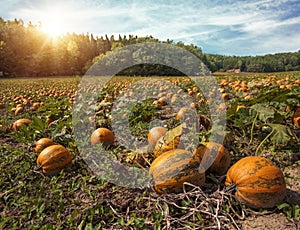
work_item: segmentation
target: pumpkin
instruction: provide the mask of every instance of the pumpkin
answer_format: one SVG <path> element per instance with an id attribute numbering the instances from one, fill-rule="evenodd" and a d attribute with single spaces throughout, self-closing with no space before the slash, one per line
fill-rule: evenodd
<path id="1" fill-rule="evenodd" d="M 14 122 L 13 124 L 13 128 L 15 131 L 19 130 L 22 125 L 29 125 L 32 121 L 28 119 L 24 118 L 20 119 Z"/>
<path id="2" fill-rule="evenodd" d="M 164 136 L 160 137 L 156 143 L 154 151 L 154 154 L 156 157 L 165 152 L 178 148 L 182 148 L 182 146 L 179 146 L 181 136 L 184 128 L 186 128 L 186 124 L 184 123 L 166 132 Z"/>
<path id="3" fill-rule="evenodd" d="M 155 102 L 154 100 L 152 104 L 156 106 L 157 109 L 161 109 L 162 107 L 162 105 L 160 101 L 159 100 L 155 100 Z"/>
<path id="4" fill-rule="evenodd" d="M 229 99 L 230 95 L 227 93 L 222 93 L 222 96 L 221 94 L 222 99 L 226 99 L 225 100 Z"/>
<path id="5" fill-rule="evenodd" d="M 57 174 L 63 169 L 68 167 L 72 165 L 72 157 L 68 150 L 63 146 L 61 145 L 51 145 L 42 150 L 37 159 L 37 164 L 44 174 L 49 176 Z"/>
<path id="6" fill-rule="evenodd" d="M 230 165 L 231 159 L 229 151 L 222 145 L 217 143 L 211 142 L 206 142 L 205 145 L 201 145 L 197 148 L 195 149 L 194 154 L 197 154 L 201 160 L 201 165 L 210 172 L 215 175 L 220 176 L 225 174 Z"/>
<path id="7" fill-rule="evenodd" d="M 158 99 L 158 103 L 162 105 L 163 106 L 167 104 L 167 98 L 166 97 L 162 97 Z"/>
<path id="8" fill-rule="evenodd" d="M 103 146 L 107 146 L 112 144 L 113 143 L 115 138 L 113 132 L 106 128 L 98 128 L 92 133 L 91 138 L 91 142 L 93 145 L 98 144 L 102 144 Z"/>
<path id="9" fill-rule="evenodd" d="M 53 142 L 54 141 L 48 138 L 42 138 L 40 139 L 39 140 L 35 142 L 35 145 L 34 152 L 38 153 L 39 152 L 40 152 L 47 147 L 53 145 L 55 145 L 55 143 Z"/>
<path id="10" fill-rule="evenodd" d="M 156 126 L 158 127 L 154 127 L 149 130 L 148 137 L 148 142 L 151 147 L 154 147 L 159 139 L 160 138 L 166 134 L 167 130 L 167 129 L 161 126 Z"/>
<path id="11" fill-rule="evenodd" d="M 286 186 L 283 174 L 281 170 L 276 166 L 270 160 L 263 157 L 255 156 L 250 156 L 241 159 L 232 166 L 227 172 L 225 185 L 227 186 L 226 191 L 235 190 L 235 197 L 242 203 L 252 208 L 270 208 L 274 207 L 282 202 L 285 197 L 286 191 Z"/>
<path id="12" fill-rule="evenodd" d="M 300 105 L 297 105 L 294 113 L 292 117 L 293 122 L 296 127 L 300 127 Z"/>
<path id="13" fill-rule="evenodd" d="M 190 112 L 191 110 L 191 108 L 185 107 L 181 108 L 177 113 L 175 119 L 179 121 L 186 117 Z"/>
<path id="14" fill-rule="evenodd" d="M 153 177 L 154 185 L 154 189 L 158 194 L 167 193 L 177 193 L 182 192 L 183 188 L 183 183 L 186 182 L 199 186 L 203 185 L 205 181 L 205 170 L 201 170 L 200 165 L 200 159 L 192 153 L 188 151 L 180 149 L 175 149 L 163 153 L 153 161 L 150 167 L 149 174 Z"/>
<path id="15" fill-rule="evenodd" d="M 17 107 L 15 111 L 14 112 L 15 117 L 16 116 L 21 113 L 24 112 L 24 107 Z"/>
<path id="16" fill-rule="evenodd" d="M 190 107 L 191 109 L 195 109 L 199 108 L 199 104 L 194 102 L 192 102 L 191 104 L 190 102 Z"/>

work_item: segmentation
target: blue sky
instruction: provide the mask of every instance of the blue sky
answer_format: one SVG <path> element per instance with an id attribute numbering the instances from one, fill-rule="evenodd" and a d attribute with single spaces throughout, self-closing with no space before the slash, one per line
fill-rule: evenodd
<path id="1" fill-rule="evenodd" d="M 0 17 L 7 19 L 22 18 L 26 24 L 29 20 L 36 24 L 39 20 L 43 24 L 57 28 L 61 26 L 61 31 L 81 33 L 91 33 L 95 35 L 114 34 L 128 35 L 129 34 L 141 36 L 151 35 L 161 40 L 171 39 L 176 42 L 181 41 L 188 44 L 192 43 L 202 48 L 205 53 L 232 55 L 260 55 L 269 53 L 288 52 L 294 52 L 300 50 L 300 0 L 195 0 L 175 0 L 171 1 L 151 0 L 63 0 L 0 0 Z"/>

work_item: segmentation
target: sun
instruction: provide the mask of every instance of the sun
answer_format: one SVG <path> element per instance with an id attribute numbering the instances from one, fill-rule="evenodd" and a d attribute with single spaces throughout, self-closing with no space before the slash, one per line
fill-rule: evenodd
<path id="1" fill-rule="evenodd" d="M 62 35 L 67 32 L 68 32 L 68 18 L 66 14 L 60 9 L 56 9 L 54 8 L 43 12 L 41 20 L 41 27 L 42 31 L 48 35 L 48 36 L 55 37 Z"/>

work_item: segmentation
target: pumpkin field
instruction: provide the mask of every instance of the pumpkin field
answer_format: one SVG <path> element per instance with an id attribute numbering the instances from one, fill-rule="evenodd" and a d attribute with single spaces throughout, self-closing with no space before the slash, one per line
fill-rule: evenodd
<path id="1" fill-rule="evenodd" d="M 159 78 L 168 83 L 152 93 L 150 98 L 138 101 L 128 110 L 116 110 L 114 104 L 123 102 L 119 98 L 138 98 L 138 92 L 151 89 L 159 84 L 154 77 L 139 77 L 117 76 L 110 79 L 98 93 L 98 99 L 87 101 L 93 110 L 89 117 L 81 118 L 81 111 L 86 112 L 85 105 L 78 104 L 83 92 L 77 89 L 81 81 L 81 76 L 65 77 L 14 78 L 0 79 L 0 229 L 300 229 L 300 72 L 282 72 L 278 73 L 214 73 L 219 87 L 212 88 L 208 99 L 189 77 L 167 77 Z M 152 179 L 148 186 L 119 186 L 95 171 L 84 157 L 99 148 L 106 151 L 118 164 L 138 168 Z M 222 128 L 211 121 L 213 117 L 223 113 L 226 123 L 223 143 L 214 143 L 210 137 L 215 134 L 217 140 Z M 136 140 L 148 144 L 146 148 L 133 150 L 124 146 L 122 141 L 132 143 Z M 99 171 L 106 170 L 122 179 L 122 172 L 102 161 Z M 74 125 L 86 119 L 92 129 L 75 129 Z M 189 103 L 175 107 L 171 106 L 187 96 Z M 134 183 L 137 178 L 123 176 L 126 181 Z M 82 137 L 84 143 L 79 148 L 76 136 Z M 118 126 L 122 119 L 128 123 L 128 127 Z M 199 169 L 200 162 L 211 167 Z M 196 135 L 188 136 L 194 128 Z"/>

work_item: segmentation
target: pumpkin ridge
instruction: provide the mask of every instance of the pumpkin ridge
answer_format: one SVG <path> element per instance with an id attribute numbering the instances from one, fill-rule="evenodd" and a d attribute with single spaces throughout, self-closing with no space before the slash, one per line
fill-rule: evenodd
<path id="1" fill-rule="evenodd" d="M 160 164 L 163 164 L 163 167 L 166 168 L 169 166 L 173 165 L 175 160 L 177 161 L 182 160 L 187 160 L 185 159 L 191 160 L 194 158 L 192 153 L 185 151 L 186 150 L 177 149 L 177 154 L 169 154 L 170 152 L 171 151 L 165 152 L 159 156 L 159 157 L 154 160 L 152 164 L 159 168 Z M 163 158 L 163 162 L 162 160 Z M 161 163 L 162 162 L 164 163 Z"/>
<path id="2" fill-rule="evenodd" d="M 46 148 L 42 151 L 38 157 L 37 162 L 37 164 L 41 166 L 42 168 L 43 173 L 47 175 L 52 175 L 56 174 L 62 169 L 71 165 L 72 165 L 72 157 L 69 152 L 64 146 L 60 145 L 53 145 Z"/>
<path id="3" fill-rule="evenodd" d="M 168 177 L 173 177 L 175 181 L 176 180 L 179 181 L 181 177 L 184 177 L 189 175 L 193 172 L 197 173 L 199 170 L 196 169 L 199 168 L 199 163 L 197 162 L 192 163 L 186 162 L 189 164 L 185 165 L 180 165 L 183 167 L 179 168 L 176 168 L 176 171 L 169 171 L 169 173 L 166 173 L 165 176 Z M 176 165 L 173 166 L 176 167 Z"/>
<path id="4" fill-rule="evenodd" d="M 43 164 L 43 168 L 44 168 L 51 165 L 57 165 L 58 168 L 60 166 L 58 165 L 62 165 L 66 164 L 64 163 L 67 159 L 69 163 L 70 162 L 70 158 L 62 154 L 60 155 L 62 156 L 57 155 L 53 155 L 51 158 L 50 157 L 48 161 Z"/>
<path id="5" fill-rule="evenodd" d="M 249 185 L 249 184 L 258 185 L 258 182 L 263 181 L 265 181 L 265 183 L 273 184 L 273 186 L 279 185 L 281 185 L 283 180 L 283 176 L 282 172 L 275 166 L 274 165 L 270 166 L 267 166 L 262 169 L 264 170 L 258 171 L 256 172 L 259 173 L 263 173 L 264 175 L 254 179 L 249 181 L 249 175 L 248 178 L 244 177 L 245 181 L 244 182 L 241 178 L 239 185 L 240 185 L 245 182 Z M 263 185 L 263 183 L 259 184 L 262 185 Z M 276 182 L 277 180 L 277 184 Z M 274 184 L 275 181 L 275 185 Z M 271 176 L 268 176 L 269 175 Z"/>
<path id="6" fill-rule="evenodd" d="M 194 155 L 190 152 L 185 150 L 179 149 L 175 149 L 164 153 L 156 158 L 152 163 L 149 170 L 149 174 L 153 177 L 154 185 L 154 189 L 159 193 L 172 192 L 176 193 L 182 191 L 183 183 L 188 182 L 200 186 L 204 183 L 205 179 L 205 173 L 204 171 L 200 173 L 199 166 L 200 168 L 200 163 Z"/>
<path id="7" fill-rule="evenodd" d="M 279 190 L 282 188 L 283 191 L 284 189 L 281 187 L 286 184 L 285 183 L 280 176 L 270 180 L 265 178 L 260 178 L 256 181 L 258 182 L 253 182 L 249 184 L 238 185 L 236 185 L 241 187 L 239 190 L 239 191 L 250 192 L 251 190 L 256 191 L 256 188 L 259 187 L 261 192 L 265 192 L 271 190 L 269 189 L 274 189 Z"/>
<path id="8" fill-rule="evenodd" d="M 256 157 L 249 156 L 249 157 L 242 158 L 243 161 L 239 161 L 232 166 L 229 170 L 228 173 L 231 175 L 229 172 L 235 171 L 235 173 L 233 177 L 232 176 L 232 181 L 238 181 L 240 182 L 236 185 L 240 185 L 248 182 L 248 179 L 249 175 L 254 175 L 255 173 L 259 173 L 259 169 L 260 170 L 263 168 L 265 171 L 265 167 L 268 166 L 274 166 L 274 165 L 270 160 L 263 158 L 265 159 L 255 159 L 254 163 L 252 162 L 249 163 L 249 166 L 246 167 L 243 165 L 246 160 L 246 159 L 253 158 L 258 158 Z M 268 164 L 264 166 L 262 163 L 266 163 Z M 253 168 L 255 169 L 249 170 L 249 169 Z"/>

